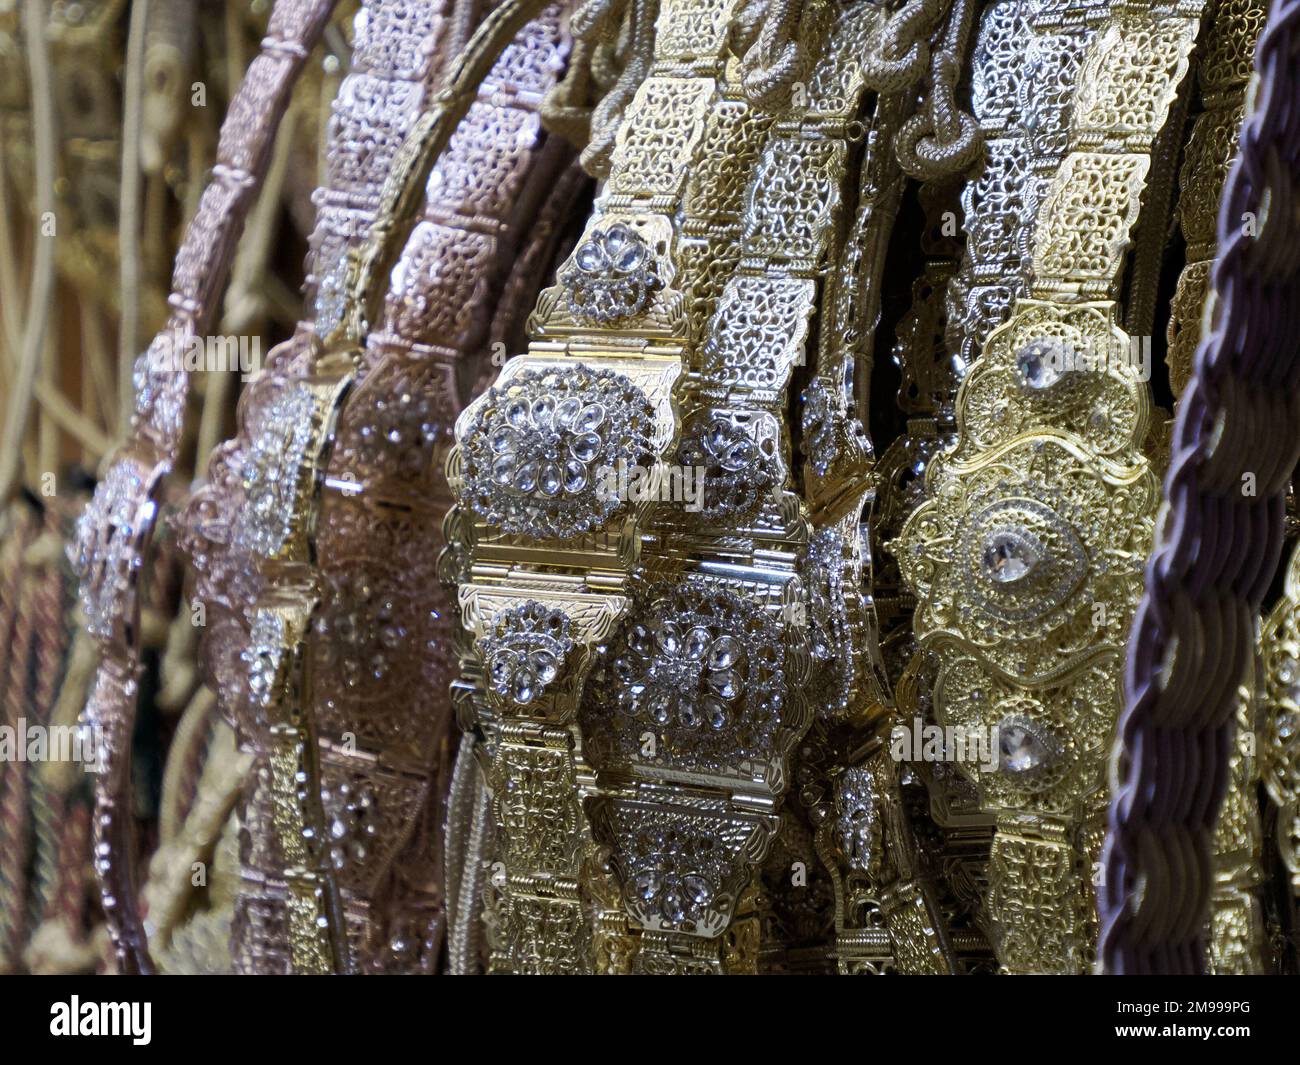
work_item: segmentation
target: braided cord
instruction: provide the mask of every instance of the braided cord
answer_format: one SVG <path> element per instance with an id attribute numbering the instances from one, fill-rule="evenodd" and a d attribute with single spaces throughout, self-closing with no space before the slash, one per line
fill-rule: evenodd
<path id="1" fill-rule="evenodd" d="M 1238 158 L 1227 179 L 1220 213 L 1209 330 L 1197 349 L 1193 373 L 1177 414 L 1161 524 L 1147 567 L 1145 592 L 1129 640 L 1125 707 L 1118 732 L 1101 893 L 1101 964 L 1111 973 L 1196 973 L 1204 970 L 1206 912 L 1213 884 L 1212 840 L 1233 746 L 1235 694 L 1251 664 L 1257 613 L 1275 570 L 1282 544 L 1286 485 L 1300 455 L 1300 358 L 1300 240 L 1296 239 L 1295 183 L 1300 171 L 1300 54 L 1295 45 L 1300 24 L 1300 0 L 1275 0 L 1258 45 Z"/>

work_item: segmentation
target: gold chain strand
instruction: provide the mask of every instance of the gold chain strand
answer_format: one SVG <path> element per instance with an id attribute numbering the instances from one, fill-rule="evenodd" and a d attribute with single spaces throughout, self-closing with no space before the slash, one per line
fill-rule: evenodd
<path id="1" fill-rule="evenodd" d="M 927 500 L 908 520 L 894 548 L 905 577 L 918 596 L 916 627 L 920 647 L 942 656 L 932 695 L 938 721 L 995 737 L 1001 762 L 993 773 L 967 765 L 997 823 L 990 868 L 989 913 L 1000 963 L 1009 972 L 1078 972 L 1089 968 L 1094 948 L 1093 868 L 1100 842 L 1106 755 L 1118 709 L 1123 644 L 1137 599 L 1158 496 L 1154 473 L 1143 451 L 1151 402 L 1139 367 L 1129 359 L 1130 337 L 1119 327 L 1118 285 L 1157 142 L 1180 90 L 1200 28 L 1201 3 L 1162 8 L 1120 0 L 1087 51 L 1074 97 L 1069 149 L 1039 209 L 1029 296 L 1017 300 L 1009 322 L 992 333 L 959 394 L 956 443 L 928 467 Z"/>

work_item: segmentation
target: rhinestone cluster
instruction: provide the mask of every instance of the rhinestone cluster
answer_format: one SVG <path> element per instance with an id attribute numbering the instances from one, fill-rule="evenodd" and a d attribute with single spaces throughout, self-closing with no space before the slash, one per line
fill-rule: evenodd
<path id="1" fill-rule="evenodd" d="M 484 519 L 507 532 L 538 538 L 569 537 L 604 526 L 627 502 L 604 490 L 605 474 L 620 465 L 649 467 L 653 461 L 652 439 L 654 412 L 644 393 L 621 373 L 578 365 L 520 372 L 504 386 L 490 389 L 470 425 L 464 450 L 464 487 L 462 500 Z"/>
<path id="2" fill-rule="evenodd" d="M 69 545 L 68 555 L 80 583 L 80 594 L 89 632 L 99 639 L 111 637 L 114 624 L 127 611 L 132 569 L 136 562 L 136 542 L 140 533 L 141 508 L 145 501 L 145 485 L 134 463 L 125 459 L 113 464 L 95 491 L 94 496 L 78 520 L 75 541 Z"/>
<path id="3" fill-rule="evenodd" d="M 521 606 L 503 612 L 496 620 L 492 633 L 480 642 L 490 685 L 496 693 L 520 705 L 529 705 L 559 676 L 573 647 L 570 621 L 563 612 L 530 600 Z"/>
<path id="4" fill-rule="evenodd" d="M 260 557 L 270 556 L 283 547 L 291 531 L 300 471 L 313 435 L 316 413 L 314 397 L 305 386 L 293 384 L 282 390 L 261 413 L 241 467 L 241 476 L 245 499 L 235 521 L 233 539 L 235 549 Z"/>
<path id="5" fill-rule="evenodd" d="M 569 310 L 577 317 L 604 323 L 634 316 L 642 312 L 662 285 L 656 257 L 642 236 L 628 225 L 616 223 L 594 233 L 578 247 L 568 265 L 560 272 L 559 281 L 566 287 Z"/>
<path id="6" fill-rule="evenodd" d="M 743 427 L 721 414 L 693 422 L 688 429 L 679 448 L 679 460 L 683 466 L 702 468 L 704 472 L 703 495 L 701 513 L 705 520 L 739 519 L 752 514 L 766 495 L 779 483 L 781 474 L 780 464 L 775 454 L 754 441 Z"/>
<path id="7" fill-rule="evenodd" d="M 662 586 L 641 596 L 610 643 L 589 687 L 582 714 L 592 737 L 593 757 L 600 758 L 612 747 L 619 756 L 645 760 L 642 735 L 648 727 L 658 738 L 653 759 L 679 768 L 720 769 L 742 758 L 767 758 L 786 703 L 783 628 L 755 602 L 692 580 L 678 587 Z"/>

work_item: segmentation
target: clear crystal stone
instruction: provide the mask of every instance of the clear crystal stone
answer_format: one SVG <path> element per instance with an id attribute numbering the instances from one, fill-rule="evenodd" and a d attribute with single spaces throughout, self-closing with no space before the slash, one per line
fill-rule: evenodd
<path id="1" fill-rule="evenodd" d="M 691 873 L 682 878 L 682 886 L 688 897 L 698 905 L 704 905 L 712 898 L 712 890 L 707 880 L 703 877 Z"/>
<path id="2" fill-rule="evenodd" d="M 531 410 L 532 419 L 535 426 L 544 428 L 550 426 L 555 408 L 555 400 L 550 396 L 541 396 L 532 403 Z"/>
<path id="3" fill-rule="evenodd" d="M 604 253 L 596 241 L 590 240 L 583 243 L 578 250 L 575 257 L 577 265 L 583 270 L 589 272 L 596 272 L 601 266 L 604 259 Z"/>
<path id="4" fill-rule="evenodd" d="M 508 485 L 514 476 L 515 466 L 515 457 L 511 454 L 497 456 L 493 463 L 492 470 L 493 481 L 501 485 Z"/>
<path id="5" fill-rule="evenodd" d="M 556 407 L 554 417 L 555 424 L 563 429 L 569 427 L 581 410 L 581 403 L 579 399 L 570 397 L 561 401 Z"/>
<path id="6" fill-rule="evenodd" d="M 990 536 L 983 550 L 982 560 L 986 573 L 990 579 L 1000 584 L 1012 583 L 1026 577 L 1037 564 L 1039 560 L 1029 544 L 1020 536 L 1012 532 L 1001 531 Z"/>
<path id="7" fill-rule="evenodd" d="M 537 462 L 529 462 L 519 467 L 515 473 L 514 482 L 514 487 L 521 492 L 531 492 L 536 488 L 539 469 Z"/>
<path id="8" fill-rule="evenodd" d="M 530 663 L 535 672 L 540 683 L 545 685 L 554 680 L 558 672 L 558 662 L 555 655 L 549 651 L 542 649 L 533 652 L 530 656 Z"/>
<path id="9" fill-rule="evenodd" d="M 581 462 L 571 459 L 564 464 L 564 490 L 570 493 L 576 493 L 585 488 L 588 482 L 586 468 Z"/>
<path id="10" fill-rule="evenodd" d="M 1034 391 L 1045 390 L 1052 387 L 1062 378 L 1064 370 L 1063 350 L 1059 342 L 1047 340 L 1037 340 L 1028 344 L 1017 353 L 1016 360 L 1017 369 L 1025 387 Z"/>
<path id="11" fill-rule="evenodd" d="M 493 451 L 498 454 L 513 454 L 517 446 L 517 435 L 509 426 L 501 426 L 492 433 L 490 444 Z"/>
<path id="12" fill-rule="evenodd" d="M 562 481 L 562 475 L 559 466 L 553 463 L 546 463 L 541 468 L 539 486 L 543 496 L 554 497 L 560 493 Z"/>
<path id="13" fill-rule="evenodd" d="M 513 399 L 506 405 L 504 413 L 506 419 L 510 426 L 517 428 L 526 428 L 529 424 L 529 406 L 523 399 Z"/>
<path id="14" fill-rule="evenodd" d="M 576 418 L 573 425 L 574 430 L 580 433 L 590 433 L 604 422 L 606 415 L 604 407 L 598 403 L 592 403 L 583 408 Z"/>
<path id="15" fill-rule="evenodd" d="M 709 646 L 710 636 L 708 630 L 701 626 L 696 626 L 691 629 L 687 635 L 685 650 L 686 657 L 697 661 L 703 658 Z"/>
<path id="16" fill-rule="evenodd" d="M 735 638 L 730 636 L 723 636 L 714 641 L 710 653 L 708 663 L 710 669 L 719 670 L 728 669 L 739 659 L 741 648 L 739 641 Z"/>
<path id="17" fill-rule="evenodd" d="M 596 455 L 600 446 L 600 438 L 595 432 L 586 432 L 570 441 L 569 449 L 572 455 L 581 462 L 590 462 Z"/>
<path id="18" fill-rule="evenodd" d="M 1011 721 L 1000 724 L 998 732 L 999 766 L 1005 771 L 1014 774 L 1024 774 L 1043 767 L 1055 759 L 1055 752 L 1038 732 L 1023 722 Z"/>

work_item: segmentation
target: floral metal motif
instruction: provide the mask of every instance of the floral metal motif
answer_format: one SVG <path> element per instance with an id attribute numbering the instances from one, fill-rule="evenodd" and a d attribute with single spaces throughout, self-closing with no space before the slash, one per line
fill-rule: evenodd
<path id="1" fill-rule="evenodd" d="M 652 761 L 672 768 L 723 771 L 745 759 L 769 759 L 786 703 L 785 649 L 781 625 L 755 602 L 693 580 L 677 587 L 663 586 L 646 592 L 615 636 L 594 675 L 583 708 L 584 727 L 591 738 L 592 757 L 599 762 L 611 756 L 644 761 L 642 734 L 648 726 L 658 736 Z"/>
<path id="2" fill-rule="evenodd" d="M 627 502 L 606 490 L 607 474 L 622 465 L 650 467 L 653 460 L 654 411 L 644 393 L 623 374 L 577 365 L 523 371 L 487 393 L 466 433 L 463 501 L 488 522 L 508 532 L 539 538 L 569 537 L 604 526 Z"/>
<path id="3" fill-rule="evenodd" d="M 627 224 L 615 223 L 597 231 L 578 247 L 571 261 L 560 273 L 559 280 L 566 287 L 569 308 L 575 316 L 603 323 L 631 317 L 642 312 L 662 285 L 656 257 L 642 236 Z"/>
<path id="4" fill-rule="evenodd" d="M 770 441 L 756 442 L 742 426 L 723 414 L 715 414 L 708 418 L 695 421 L 687 430 L 679 449 L 679 460 L 683 466 L 704 469 L 701 513 L 705 520 L 738 519 L 751 515 L 781 480 L 781 464 Z"/>
<path id="5" fill-rule="evenodd" d="M 496 619 L 492 633 L 480 642 L 490 685 L 497 694 L 522 706 L 532 703 L 561 673 L 574 646 L 569 618 L 561 611 L 530 600 L 521 606 L 504 612 Z"/>

